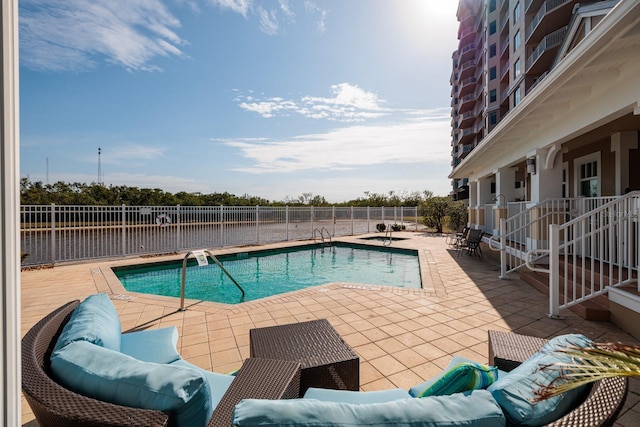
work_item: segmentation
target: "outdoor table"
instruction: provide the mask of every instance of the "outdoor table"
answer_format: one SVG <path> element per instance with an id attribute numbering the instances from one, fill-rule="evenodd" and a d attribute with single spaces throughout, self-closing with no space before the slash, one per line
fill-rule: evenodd
<path id="1" fill-rule="evenodd" d="M 301 363 L 300 397 L 310 387 L 327 388 L 343 390 L 359 390 L 359 357 L 353 350 L 342 338 L 326 319 L 260 328 L 250 330 L 250 357 L 295 361 Z"/>

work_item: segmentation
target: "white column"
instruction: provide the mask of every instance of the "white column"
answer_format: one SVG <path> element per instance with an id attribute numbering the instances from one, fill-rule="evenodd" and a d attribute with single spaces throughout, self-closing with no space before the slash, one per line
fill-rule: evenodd
<path id="1" fill-rule="evenodd" d="M 534 157 L 536 161 L 535 166 L 535 173 L 530 174 L 531 180 L 531 204 L 533 205 L 549 198 L 560 198 L 562 195 L 562 157 L 559 152 L 555 152 L 552 160 L 547 158 L 547 150 L 540 150 L 528 158 Z"/>
<path id="2" fill-rule="evenodd" d="M 629 149 L 638 149 L 638 135 L 636 131 L 627 131 L 614 134 L 611 137 L 611 151 L 615 153 L 615 187 L 616 195 L 622 195 L 629 186 Z"/>
<path id="3" fill-rule="evenodd" d="M 492 180 L 488 177 L 478 179 L 477 194 L 477 220 L 478 228 L 490 233 L 493 232 L 487 228 L 494 228 L 488 224 L 492 223 L 493 218 L 486 218 L 485 204 L 491 203 L 494 197 L 492 196 L 491 187 Z"/>
<path id="4" fill-rule="evenodd" d="M 503 168 L 496 171 L 495 175 L 496 179 L 496 197 L 498 198 L 497 203 L 499 205 L 506 205 L 507 202 L 515 200 L 515 184 L 517 168 L 511 167 Z M 505 197 L 497 197 L 500 195 Z"/>
<path id="5" fill-rule="evenodd" d="M 0 342 L 0 381 L 4 389 L 0 395 L 0 424 L 8 426 L 20 426 L 21 420 L 20 307 L 20 271 L 19 220 L 19 93 L 18 66 L 18 0 L 3 0 L 0 6 L 2 14 L 1 28 L 2 32 L 2 53 L 0 57 L 2 68 L 2 117 L 0 121 L 0 280 L 2 288 L 0 295 L 0 323 L 2 327 L 2 336 Z"/>
<path id="6" fill-rule="evenodd" d="M 495 172 L 496 182 L 496 204 L 493 213 L 494 217 L 493 222 L 493 229 L 492 233 L 494 236 L 500 234 L 500 218 L 508 218 L 507 206 L 507 202 L 515 200 L 515 181 L 517 168 L 510 167 L 500 169 Z"/>

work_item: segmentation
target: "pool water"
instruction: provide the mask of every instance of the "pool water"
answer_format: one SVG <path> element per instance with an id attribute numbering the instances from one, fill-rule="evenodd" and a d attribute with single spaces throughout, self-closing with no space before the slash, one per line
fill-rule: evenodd
<path id="1" fill-rule="evenodd" d="M 240 291 L 213 261 L 209 260 L 209 265 L 201 267 L 191 258 L 187 267 L 185 298 L 233 304 L 248 301 L 333 282 L 343 282 L 413 288 L 421 288 L 421 282 L 417 252 L 400 249 L 345 245 L 323 246 L 314 245 L 302 247 L 218 256 L 224 267 L 244 289 L 246 294 L 242 301 Z M 182 260 L 174 262 L 112 268 L 127 291 L 176 297 L 180 296 L 182 272 Z"/>

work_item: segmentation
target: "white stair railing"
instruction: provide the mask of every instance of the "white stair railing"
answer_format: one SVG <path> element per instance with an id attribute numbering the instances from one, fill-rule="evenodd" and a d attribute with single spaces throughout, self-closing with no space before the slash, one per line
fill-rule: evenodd
<path id="1" fill-rule="evenodd" d="M 606 293 L 610 287 L 617 287 L 638 282 L 638 268 L 640 264 L 640 192 L 632 192 L 603 205 L 563 224 L 549 224 L 548 231 L 549 247 L 543 250 L 549 256 L 549 268 L 536 267 L 528 263 L 529 267 L 549 273 L 549 313 L 551 317 L 558 317 L 561 310 Z M 529 256 L 537 249 L 528 250 Z"/>
<path id="2" fill-rule="evenodd" d="M 544 251 L 549 248 L 549 240 L 544 231 L 552 224 L 563 224 L 584 213 L 617 199 L 617 197 L 578 198 L 555 198 L 547 199 L 521 212 L 506 219 L 501 219 L 498 234 L 491 237 L 489 241 L 489 247 L 495 251 L 501 251 L 501 279 L 506 278 L 508 274 L 525 266 L 528 253 L 530 263 L 541 260 L 548 254 Z"/>

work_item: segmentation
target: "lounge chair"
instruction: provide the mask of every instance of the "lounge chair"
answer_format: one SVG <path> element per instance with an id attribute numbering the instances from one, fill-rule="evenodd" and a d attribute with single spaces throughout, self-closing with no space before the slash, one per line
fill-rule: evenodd
<path id="1" fill-rule="evenodd" d="M 109 403 L 81 395 L 61 385 L 52 377 L 50 356 L 61 332 L 75 308 L 79 305 L 79 301 L 72 301 L 55 310 L 32 327 L 22 340 L 22 389 L 25 397 L 41 427 L 54 426 L 166 426 L 171 424 L 172 413 L 155 410 L 141 409 Z M 276 399 L 297 397 L 299 390 L 300 367 L 298 363 L 292 362 L 250 358 L 246 360 L 215 409 L 208 426 L 229 426 L 234 407 L 242 398 Z"/>

